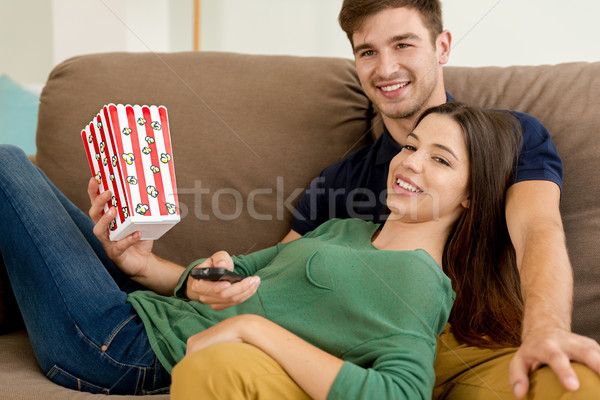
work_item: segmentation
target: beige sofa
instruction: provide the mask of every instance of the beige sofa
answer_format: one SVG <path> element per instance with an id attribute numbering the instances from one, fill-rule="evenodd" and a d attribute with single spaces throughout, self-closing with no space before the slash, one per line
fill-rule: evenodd
<path id="1" fill-rule="evenodd" d="M 322 168 L 343 158 L 379 132 L 381 123 L 361 89 L 350 60 L 330 58 L 310 58 L 212 53 L 137 54 L 113 53 L 72 58 L 57 66 L 51 74 L 41 96 L 38 125 L 36 162 L 66 195 L 85 211 L 89 208 L 86 187 L 90 174 L 79 135 L 80 129 L 106 103 L 161 104 L 168 107 L 183 220 L 154 245 L 157 254 L 183 264 L 223 248 L 232 253 L 247 253 L 273 244 L 288 231 L 293 207 L 305 186 Z M 520 110 L 536 116 L 550 131 L 564 161 L 565 181 L 561 208 L 575 277 L 573 328 L 577 332 L 600 339 L 600 132 L 600 63 L 574 63 L 552 66 L 493 68 L 445 67 L 447 89 L 456 99 L 485 106 Z M 46 399 L 91 398 L 89 394 L 64 389 L 46 380 L 37 365 L 25 332 L 21 330 L 0 336 L 0 397 L 10 399 Z M 0 322 L 5 329 L 14 319 L 15 306 L 7 297 L 6 282 L 3 278 L 4 293 L 0 301 Z"/>

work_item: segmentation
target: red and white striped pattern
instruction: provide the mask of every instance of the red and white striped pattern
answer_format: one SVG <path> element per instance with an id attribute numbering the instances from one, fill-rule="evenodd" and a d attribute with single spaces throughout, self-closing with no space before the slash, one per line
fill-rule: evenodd
<path id="1" fill-rule="evenodd" d="M 137 230 L 141 230 L 143 239 L 157 239 L 180 220 L 172 150 L 167 112 L 166 108 L 162 106 L 117 105 L 109 104 L 101 109 L 98 115 L 82 130 L 81 134 L 91 169 L 99 184 L 101 193 L 107 190 L 113 192 L 112 205 L 118 209 L 118 215 L 110 226 L 110 240 L 119 240 Z"/>

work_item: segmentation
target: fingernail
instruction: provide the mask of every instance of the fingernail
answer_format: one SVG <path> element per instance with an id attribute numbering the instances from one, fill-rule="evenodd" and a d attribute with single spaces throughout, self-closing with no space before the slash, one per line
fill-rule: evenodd
<path id="1" fill-rule="evenodd" d="M 579 384 L 578 380 L 574 377 L 571 376 L 566 379 L 565 380 L 565 385 L 568 389 L 573 390 L 577 390 L 579 386 Z"/>
<path id="2" fill-rule="evenodd" d="M 522 384 L 518 383 L 513 386 L 513 391 L 516 397 L 517 396 L 520 394 L 521 385 Z"/>

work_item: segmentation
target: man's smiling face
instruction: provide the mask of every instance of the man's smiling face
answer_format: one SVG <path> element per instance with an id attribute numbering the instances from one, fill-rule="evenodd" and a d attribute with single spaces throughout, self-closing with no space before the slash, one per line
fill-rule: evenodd
<path id="1" fill-rule="evenodd" d="M 397 119 L 415 117 L 427 108 L 445 102 L 445 96 L 441 72 L 442 64 L 446 62 L 447 52 L 443 42 L 445 34 L 440 34 L 434 44 L 430 32 L 426 27 L 418 11 L 408 7 L 387 8 L 365 19 L 360 28 L 353 33 L 352 39 L 357 72 L 363 88 L 366 94 L 384 116 L 390 119 Z"/>

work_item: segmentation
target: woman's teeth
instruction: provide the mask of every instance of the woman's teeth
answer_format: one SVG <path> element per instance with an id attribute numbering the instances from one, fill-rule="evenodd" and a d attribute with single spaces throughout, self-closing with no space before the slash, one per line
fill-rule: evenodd
<path id="1" fill-rule="evenodd" d="M 417 193 L 421 192 L 422 191 L 413 186 L 399 179 L 397 179 L 396 183 L 402 188 L 409 191 Z"/>

